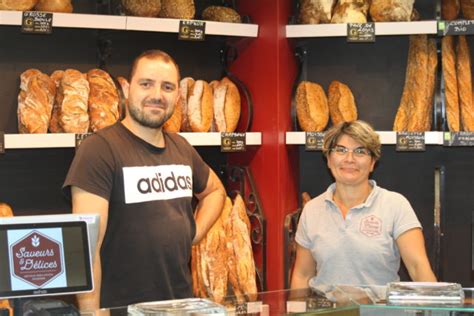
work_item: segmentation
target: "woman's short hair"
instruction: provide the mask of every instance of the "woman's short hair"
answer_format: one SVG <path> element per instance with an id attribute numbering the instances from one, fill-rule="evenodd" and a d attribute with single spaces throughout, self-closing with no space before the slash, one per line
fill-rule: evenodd
<path id="1" fill-rule="evenodd" d="M 331 149 L 338 144 L 336 143 L 342 135 L 346 135 L 350 137 L 361 144 L 363 147 L 368 149 L 375 160 L 379 159 L 381 155 L 381 144 L 379 136 L 369 124 L 360 120 L 340 123 L 330 128 L 325 134 L 323 145 L 323 154 L 327 157 Z"/>

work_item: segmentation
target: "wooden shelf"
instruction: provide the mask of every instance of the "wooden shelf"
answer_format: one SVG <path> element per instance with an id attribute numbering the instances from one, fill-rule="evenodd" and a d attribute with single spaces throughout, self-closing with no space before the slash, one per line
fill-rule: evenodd
<path id="1" fill-rule="evenodd" d="M 437 34 L 437 21 L 432 20 L 428 21 L 406 22 L 379 22 L 375 23 L 375 28 L 376 36 L 397 35 L 426 34 Z M 325 24 L 303 25 L 286 25 L 286 37 L 289 38 L 326 37 L 347 37 L 347 24 Z"/>
<path id="2" fill-rule="evenodd" d="M 141 31 L 178 33 L 180 19 L 147 18 L 124 16 L 104 15 L 67 13 L 53 13 L 53 27 L 72 28 L 103 29 L 108 29 L 130 31 Z M 206 35 L 238 36 L 243 37 L 258 37 L 258 25 L 252 24 L 215 22 L 210 21 L 206 21 Z M 0 11 L 0 25 L 21 26 L 22 20 L 22 12 L 18 11 Z"/>
<path id="3" fill-rule="evenodd" d="M 286 132 L 286 145 L 305 145 L 305 132 Z M 443 145 L 443 132 L 425 132 L 425 145 Z M 396 132 L 388 131 L 377 131 L 380 137 L 381 143 L 385 145 L 396 145 Z"/>
<path id="4" fill-rule="evenodd" d="M 19 149 L 52 148 L 75 148 L 75 134 L 60 133 L 58 134 L 5 134 L 5 149 Z M 221 138 L 220 133 L 180 133 L 180 135 L 187 139 L 190 144 L 194 146 L 221 146 Z M 246 145 L 261 145 L 261 133 L 257 132 L 246 133 Z"/>

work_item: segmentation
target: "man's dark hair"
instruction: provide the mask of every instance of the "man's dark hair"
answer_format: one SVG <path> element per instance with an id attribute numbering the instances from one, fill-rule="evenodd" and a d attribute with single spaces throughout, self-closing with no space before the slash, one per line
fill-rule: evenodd
<path id="1" fill-rule="evenodd" d="M 151 59 L 160 59 L 167 63 L 171 63 L 175 66 L 178 73 L 178 81 L 180 81 L 180 72 L 178 64 L 176 62 L 170 55 L 163 51 L 156 49 L 151 49 L 153 50 L 149 50 L 145 51 L 135 58 L 132 64 L 132 67 L 130 71 L 128 79 L 130 83 L 134 74 L 139 61 L 144 58 Z"/>

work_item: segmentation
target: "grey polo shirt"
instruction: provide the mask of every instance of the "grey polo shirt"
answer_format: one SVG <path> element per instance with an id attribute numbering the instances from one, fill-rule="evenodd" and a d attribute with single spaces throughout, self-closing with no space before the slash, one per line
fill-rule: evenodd
<path id="1" fill-rule="evenodd" d="M 400 264 L 400 255 L 396 240 L 400 235 L 409 230 L 421 226 L 413 209 L 407 199 L 400 194 L 378 187 L 375 181 L 369 180 L 373 188 L 366 202 L 350 209 L 344 219 L 341 212 L 333 200 L 336 184 L 334 183 L 322 194 L 308 202 L 303 210 L 297 229 L 296 240 L 301 246 L 310 250 L 317 264 L 317 274 L 308 282 L 311 287 L 323 284 L 385 285 L 387 283 L 399 280 L 398 272 Z"/>

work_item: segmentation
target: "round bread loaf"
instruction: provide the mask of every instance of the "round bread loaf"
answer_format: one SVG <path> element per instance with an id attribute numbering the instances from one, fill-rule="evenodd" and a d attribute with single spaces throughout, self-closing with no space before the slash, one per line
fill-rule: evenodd
<path id="1" fill-rule="evenodd" d="M 37 4 L 38 0 L 0 0 L 0 10 L 10 10 L 23 11 L 27 11 L 32 10 L 35 6 Z"/>
<path id="2" fill-rule="evenodd" d="M 13 213 L 12 209 L 8 204 L 4 203 L 0 203 L 0 217 L 13 217 Z"/>
<path id="3" fill-rule="evenodd" d="M 162 0 L 161 5 L 161 9 L 159 17 L 165 18 L 184 19 L 193 19 L 195 14 L 195 9 L 194 0 Z"/>
<path id="4" fill-rule="evenodd" d="M 374 22 L 379 22 L 404 21 L 410 21 L 412 18 L 413 5 L 415 0 L 373 0 L 370 9 L 370 14 Z"/>
<path id="5" fill-rule="evenodd" d="M 122 5 L 123 9 L 127 15 L 146 17 L 157 17 L 161 10 L 162 5 L 161 4 L 161 0 L 121 0 Z"/>
<path id="6" fill-rule="evenodd" d="M 331 120 L 334 126 L 342 122 L 348 122 L 352 121 L 357 120 L 357 110 L 354 98 L 350 88 L 346 85 L 338 81 L 332 81 L 329 87 L 328 92 L 328 103 Z"/>
<path id="7" fill-rule="evenodd" d="M 205 20 L 215 21 L 220 22 L 241 23 L 241 18 L 240 16 L 234 9 L 226 7 L 220 6 L 208 6 L 202 13 L 202 18 Z"/>
<path id="8" fill-rule="evenodd" d="M 209 85 L 206 81 L 198 80 L 194 83 L 191 94 L 188 96 L 187 111 L 187 117 L 190 125 L 193 132 L 208 132 L 210 129 L 213 117 L 213 98 L 212 91 Z"/>
<path id="9" fill-rule="evenodd" d="M 72 0 L 39 0 L 35 7 L 35 10 L 40 11 L 55 12 L 68 13 L 72 13 L 73 11 L 73 7 L 71 1 Z"/>

